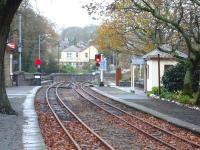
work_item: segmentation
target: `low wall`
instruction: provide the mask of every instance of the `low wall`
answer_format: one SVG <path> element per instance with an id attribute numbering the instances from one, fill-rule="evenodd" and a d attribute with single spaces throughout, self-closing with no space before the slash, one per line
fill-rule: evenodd
<path id="1" fill-rule="evenodd" d="M 58 73 L 54 73 L 50 75 L 50 79 L 54 82 L 66 81 L 77 82 L 75 81 L 80 82 L 89 82 L 94 81 L 99 79 L 99 75 L 85 74 L 74 74 Z"/>
<path id="2" fill-rule="evenodd" d="M 119 86 L 126 87 L 131 87 L 131 82 L 127 81 L 120 81 L 119 84 Z"/>
<path id="3" fill-rule="evenodd" d="M 35 73 L 18 72 L 15 72 L 13 75 L 13 80 L 12 82 L 13 86 L 32 86 L 36 85 L 36 82 L 34 76 Z"/>

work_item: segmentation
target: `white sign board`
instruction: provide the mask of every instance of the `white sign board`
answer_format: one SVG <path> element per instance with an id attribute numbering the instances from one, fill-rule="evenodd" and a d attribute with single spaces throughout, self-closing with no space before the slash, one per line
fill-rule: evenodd
<path id="1" fill-rule="evenodd" d="M 106 71 L 107 69 L 107 61 L 105 57 L 100 63 L 100 69 Z"/>

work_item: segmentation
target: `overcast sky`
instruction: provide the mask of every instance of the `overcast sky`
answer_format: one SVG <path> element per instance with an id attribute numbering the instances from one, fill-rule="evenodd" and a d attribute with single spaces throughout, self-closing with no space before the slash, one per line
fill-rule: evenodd
<path id="1" fill-rule="evenodd" d="M 83 27 L 92 24 L 99 24 L 98 22 L 94 20 L 90 17 L 85 9 L 84 9 L 80 7 L 88 0 L 32 0 L 32 4 L 34 8 L 38 10 L 40 13 L 41 14 L 49 19 L 53 22 L 57 24 L 58 28 L 63 28 L 73 26 L 78 26 Z"/>

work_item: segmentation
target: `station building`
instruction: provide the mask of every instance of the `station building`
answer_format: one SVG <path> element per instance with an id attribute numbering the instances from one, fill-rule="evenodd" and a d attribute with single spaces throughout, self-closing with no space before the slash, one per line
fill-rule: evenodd
<path id="1" fill-rule="evenodd" d="M 158 87 L 159 85 L 159 79 L 161 84 L 162 85 L 161 81 L 165 71 L 166 70 L 171 66 L 175 66 L 178 62 L 175 57 L 174 57 L 168 53 L 163 52 L 156 48 L 152 51 L 142 56 L 134 56 L 132 60 L 131 69 L 131 85 L 133 92 L 134 90 L 134 86 L 138 84 L 143 85 L 142 87 L 143 87 L 145 92 L 153 90 L 152 89 L 152 87 Z M 179 51 L 176 51 L 176 53 L 180 56 L 184 58 L 187 58 L 187 55 Z M 171 51 L 171 49 L 169 45 L 164 45 L 160 47 L 165 50 Z M 137 70 L 137 74 L 136 72 L 135 70 Z M 160 78 L 159 76 L 160 74 Z"/>

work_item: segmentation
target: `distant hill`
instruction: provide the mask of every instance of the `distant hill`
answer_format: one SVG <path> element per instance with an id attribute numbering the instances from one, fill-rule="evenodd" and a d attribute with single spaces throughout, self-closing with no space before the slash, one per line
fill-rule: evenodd
<path id="1" fill-rule="evenodd" d="M 83 28 L 79 27 L 71 27 L 64 29 L 61 33 L 60 37 L 61 41 L 61 45 L 63 48 L 73 45 L 83 46 L 87 46 L 90 40 L 94 38 L 96 34 L 96 32 L 97 26 L 91 25 L 92 26 L 87 26 Z"/>

